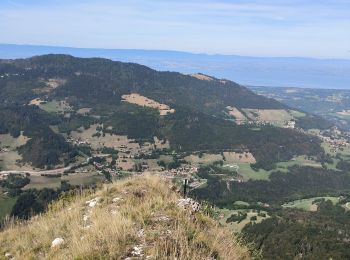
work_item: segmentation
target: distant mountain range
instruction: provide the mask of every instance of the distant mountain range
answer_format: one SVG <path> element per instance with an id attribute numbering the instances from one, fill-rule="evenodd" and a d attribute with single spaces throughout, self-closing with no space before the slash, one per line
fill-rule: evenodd
<path id="1" fill-rule="evenodd" d="M 118 49 L 104 49 L 60 47 L 25 45 L 0 44 L 0 58 L 6 59 L 23 58 L 27 58 L 35 55 L 52 54 L 68 54 L 80 57 L 98 57 L 127 62 L 134 62 L 148 66 L 157 70 L 170 71 L 176 71 L 187 74 L 199 72 L 221 78 L 229 79 L 244 85 L 295 87 L 314 88 L 345 89 L 350 89 L 350 60 L 332 59 L 319 59 L 291 57 L 272 58 L 258 57 L 250 57 L 231 55 L 219 55 L 197 54 L 174 51 L 146 50 Z"/>

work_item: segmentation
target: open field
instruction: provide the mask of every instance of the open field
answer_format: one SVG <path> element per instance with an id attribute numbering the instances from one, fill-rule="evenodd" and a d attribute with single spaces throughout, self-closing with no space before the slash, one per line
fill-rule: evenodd
<path id="1" fill-rule="evenodd" d="M 123 101 L 141 106 L 143 106 L 153 108 L 158 110 L 161 116 L 167 115 L 169 113 L 174 113 L 175 111 L 176 110 L 172 109 L 167 105 L 159 103 L 158 102 L 148 98 L 140 95 L 136 93 L 132 93 L 132 94 L 122 96 L 122 101 Z"/>
<path id="2" fill-rule="evenodd" d="M 104 177 L 103 176 L 98 174 L 95 172 L 91 172 L 87 173 L 77 173 L 71 174 L 64 176 L 61 177 L 61 180 L 65 180 L 69 182 L 69 184 L 73 185 L 86 186 L 92 185 L 103 181 L 104 179 Z"/>
<path id="3" fill-rule="evenodd" d="M 281 109 L 243 109 L 244 112 L 249 119 L 255 121 L 267 122 L 274 125 L 281 126 L 285 125 L 285 123 L 293 119 L 293 116 L 287 110 Z"/>
<path id="4" fill-rule="evenodd" d="M 30 189 L 34 189 L 53 188 L 51 189 L 59 188 L 61 184 L 61 178 L 59 177 L 54 177 L 36 176 L 30 176 L 30 183 L 26 185 L 23 189 L 24 190 Z"/>
<path id="5" fill-rule="evenodd" d="M 236 121 L 241 122 L 247 120 L 247 119 L 237 108 L 230 106 L 225 107 L 228 109 L 229 113 L 229 115 L 233 116 L 236 120 Z"/>
<path id="6" fill-rule="evenodd" d="M 227 152 L 223 152 L 225 158 L 225 162 L 223 163 L 256 163 L 256 159 L 254 157 L 252 153 L 244 152 L 245 153 Z"/>
<path id="7" fill-rule="evenodd" d="M 16 149 L 21 146 L 26 144 L 26 143 L 29 139 L 21 133 L 20 137 L 14 138 L 9 134 L 1 134 L 0 137 L 0 150 L 5 149 L 4 151 L 0 152 L 0 170 L 18 170 L 25 169 L 27 170 L 32 168 L 27 165 L 22 165 L 18 162 L 23 158 L 18 153 Z"/>
<path id="8" fill-rule="evenodd" d="M 13 137 L 9 134 L 0 134 L 0 148 L 7 148 L 11 150 L 13 150 L 23 145 L 25 145 L 30 138 L 27 137 L 23 135 L 23 133 L 21 133 L 21 135 L 19 137 L 15 138 Z"/>
<path id="9" fill-rule="evenodd" d="M 255 210 L 247 209 L 232 210 L 228 209 L 221 209 L 219 210 L 220 214 L 220 219 L 219 221 L 221 225 L 228 227 L 233 231 L 235 232 L 239 232 L 243 229 L 245 225 L 251 222 L 258 223 L 259 223 L 270 216 L 264 211 L 260 211 L 260 213 L 266 214 L 266 217 L 258 216 L 258 212 L 253 211 Z M 228 223 L 226 222 L 229 217 L 233 214 L 238 214 L 239 212 L 243 213 L 247 213 L 247 217 L 245 219 L 238 223 L 239 222 L 232 222 Z M 255 217 L 258 219 L 254 221 L 251 221 L 251 217 Z"/>
<path id="10" fill-rule="evenodd" d="M 269 175 L 270 177 L 271 172 L 261 169 L 258 170 L 260 171 L 256 171 L 251 168 L 249 163 L 238 163 L 238 168 L 239 166 L 238 172 L 243 178 L 246 181 L 251 180 L 249 179 L 256 180 L 269 180 Z"/>
<path id="11" fill-rule="evenodd" d="M 344 147 L 340 148 L 337 152 L 338 153 L 340 153 L 340 155 L 349 159 L 350 157 L 350 147 Z M 325 152 L 331 154 L 331 155 L 335 155 L 334 152 L 331 151 L 331 147 L 329 143 L 325 142 L 322 142 L 322 147 L 324 148 Z"/>
<path id="12" fill-rule="evenodd" d="M 191 76 L 201 80 L 211 81 L 214 79 L 211 77 L 203 74 L 197 73 L 193 74 L 191 74 Z"/>
<path id="13" fill-rule="evenodd" d="M 41 109 L 47 112 L 52 113 L 62 113 L 68 111 L 72 111 L 72 109 L 66 101 L 58 101 L 55 100 L 44 103 L 41 103 L 39 106 Z"/>
<path id="14" fill-rule="evenodd" d="M 30 183 L 23 188 L 25 190 L 30 189 L 34 189 L 53 188 L 51 189 L 59 188 L 61 185 L 61 180 L 64 180 L 69 182 L 69 184 L 73 185 L 86 186 L 99 182 L 103 181 L 104 177 L 94 172 L 89 172 L 87 173 L 77 173 L 66 175 L 61 176 L 63 177 L 53 177 L 39 176 L 35 176 L 31 175 L 30 178 Z"/>
<path id="15" fill-rule="evenodd" d="M 199 155 L 193 154 L 190 155 L 185 157 L 184 159 L 192 164 L 197 166 L 200 165 L 206 165 L 211 164 L 216 161 L 220 161 L 224 159 L 223 158 L 221 154 L 211 154 L 203 153 L 201 157 Z"/>
<path id="16" fill-rule="evenodd" d="M 321 168 L 322 167 L 321 163 L 315 161 L 311 159 L 306 156 L 298 156 L 289 161 L 284 162 L 280 162 L 276 164 L 276 169 L 268 171 L 261 169 L 258 171 L 253 170 L 248 162 L 242 163 L 244 162 L 233 162 L 229 164 L 224 164 L 224 168 L 230 168 L 234 169 L 238 165 L 238 173 L 244 177 L 242 178 L 246 181 L 250 179 L 255 180 L 269 180 L 269 177 L 272 172 L 277 171 L 288 172 L 288 168 L 295 165 L 304 166 L 308 166 L 312 167 Z M 327 168 L 336 170 L 335 166 L 338 161 L 339 160 L 335 159 L 333 164 L 327 164 Z"/>
<path id="17" fill-rule="evenodd" d="M 38 106 L 42 103 L 46 101 L 39 99 L 41 98 L 36 98 L 32 100 L 29 102 L 29 105 L 34 105 Z"/>
<path id="18" fill-rule="evenodd" d="M 47 84 L 46 85 L 46 87 L 44 87 L 33 89 L 33 92 L 38 94 L 47 93 L 48 93 L 61 86 L 66 83 L 66 81 L 65 79 L 53 78 L 51 79 L 49 79 L 43 83 Z"/>
<path id="19" fill-rule="evenodd" d="M 119 167 L 124 171 L 128 171 L 132 170 L 134 165 L 135 165 L 134 160 L 133 160 L 130 158 L 121 158 L 119 157 L 116 161 L 118 167 Z"/>
<path id="20" fill-rule="evenodd" d="M 86 115 L 90 113 L 91 109 L 92 108 L 82 108 L 77 110 L 77 114 Z"/>
<path id="21" fill-rule="evenodd" d="M 43 110 L 50 113 L 62 113 L 68 111 L 72 111 L 72 109 L 69 104 L 65 101 L 56 101 L 58 100 L 46 101 L 39 99 L 41 98 L 37 98 L 32 100 L 29 102 L 29 105 L 34 105 L 38 106 Z"/>
<path id="22" fill-rule="evenodd" d="M 168 140 L 164 141 L 165 140 L 158 139 L 155 135 L 154 140 L 154 144 L 157 149 L 168 149 L 170 148 L 170 144 Z"/>
<path id="23" fill-rule="evenodd" d="M 0 194 L 0 222 L 6 215 L 10 214 L 13 207 L 16 202 L 17 198 L 15 197 L 8 197 L 5 195 Z"/>
<path id="24" fill-rule="evenodd" d="M 197 166 L 200 165 L 206 165 L 211 164 L 217 161 L 223 161 L 224 165 L 226 164 L 241 163 L 255 163 L 256 161 L 254 157 L 251 153 L 246 152 L 242 153 L 230 152 L 223 152 L 224 157 L 220 154 L 214 154 L 204 153 L 200 156 L 197 154 L 192 154 L 185 157 L 184 159 L 192 164 Z"/>
<path id="25" fill-rule="evenodd" d="M 283 204 L 282 207 L 287 208 L 296 208 L 301 209 L 307 211 L 317 211 L 317 206 L 318 205 L 311 203 L 317 199 L 321 199 L 330 200 L 334 205 L 338 203 L 339 202 L 339 198 L 337 197 L 315 197 L 311 198 L 298 200 Z"/>
<path id="26" fill-rule="evenodd" d="M 2 171 L 11 170 L 33 170 L 33 167 L 27 164 L 23 164 L 18 162 L 21 160 L 22 160 L 22 156 L 17 153 L 19 152 L 15 151 L 8 151 L 10 152 L 6 152 L 0 153 L 0 168 Z"/>
<path id="27" fill-rule="evenodd" d="M 294 157 L 292 160 L 284 162 L 280 162 L 276 164 L 277 166 L 277 170 L 284 171 L 284 170 L 287 171 L 289 167 L 296 165 L 303 166 L 307 166 L 319 168 L 322 167 L 321 163 L 315 161 L 311 159 L 306 156 L 296 156 L 298 157 Z"/>
<path id="28" fill-rule="evenodd" d="M 288 112 L 295 118 L 301 118 L 306 116 L 306 114 L 302 112 L 294 110 L 289 110 Z"/>
<path id="29" fill-rule="evenodd" d="M 95 124 L 90 126 L 90 128 L 86 129 L 81 128 L 77 131 L 73 131 L 71 132 L 71 136 L 76 139 L 79 139 L 83 141 L 86 141 L 90 143 L 92 148 L 95 149 L 100 149 L 104 147 L 114 148 L 127 147 L 125 148 L 135 149 L 139 149 L 140 147 L 138 143 L 133 142 L 134 140 L 126 138 L 128 137 L 124 135 L 121 135 L 107 134 L 104 136 L 92 136 L 97 133 L 97 127 L 104 127 L 101 125 Z"/>

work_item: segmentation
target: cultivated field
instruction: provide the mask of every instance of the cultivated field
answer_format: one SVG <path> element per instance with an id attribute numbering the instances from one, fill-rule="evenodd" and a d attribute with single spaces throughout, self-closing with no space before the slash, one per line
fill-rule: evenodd
<path id="1" fill-rule="evenodd" d="M 158 110 L 161 116 L 167 115 L 169 113 L 174 113 L 175 111 L 176 110 L 172 109 L 167 105 L 159 103 L 158 102 L 148 98 L 140 95 L 136 93 L 132 93 L 132 94 L 122 96 L 122 101 L 134 104 L 141 106 L 153 108 Z"/>

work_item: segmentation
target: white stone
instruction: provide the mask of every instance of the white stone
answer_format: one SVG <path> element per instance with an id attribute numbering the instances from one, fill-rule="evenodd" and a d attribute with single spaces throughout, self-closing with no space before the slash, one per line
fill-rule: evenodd
<path id="1" fill-rule="evenodd" d="M 7 252 L 6 254 L 5 252 L 5 257 L 8 258 L 13 258 L 13 255 L 11 253 Z"/>
<path id="2" fill-rule="evenodd" d="M 200 204 L 194 200 L 190 198 L 185 198 L 187 199 L 179 199 L 177 204 L 178 206 L 179 207 L 183 209 L 188 209 L 192 211 L 192 212 L 196 212 L 199 211 L 200 207 Z"/>
<path id="3" fill-rule="evenodd" d="M 86 201 L 86 205 L 87 203 L 89 207 L 95 207 L 98 203 L 100 199 L 100 198 L 97 197 L 88 201 Z"/>
<path id="4" fill-rule="evenodd" d="M 145 236 L 145 232 L 144 229 L 140 229 L 137 233 L 137 237 L 142 238 Z"/>
<path id="5" fill-rule="evenodd" d="M 64 239 L 62 238 L 56 238 L 52 241 L 51 246 L 52 248 L 57 247 L 58 247 L 64 243 Z"/>
<path id="6" fill-rule="evenodd" d="M 133 251 L 131 253 L 132 256 L 135 257 L 140 257 L 144 255 L 142 254 L 143 250 L 142 245 L 138 245 L 140 246 L 135 246 L 133 247 Z"/>
<path id="7" fill-rule="evenodd" d="M 116 197 L 117 198 L 113 198 L 112 201 L 114 203 L 118 202 L 118 201 L 122 200 L 122 198 Z"/>

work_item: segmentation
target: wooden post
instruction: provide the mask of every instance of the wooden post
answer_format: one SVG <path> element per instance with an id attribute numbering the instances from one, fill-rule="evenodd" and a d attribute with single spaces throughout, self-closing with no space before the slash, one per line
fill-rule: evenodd
<path id="1" fill-rule="evenodd" d="M 188 179 L 184 179 L 184 198 L 186 198 L 187 193 L 187 189 Z"/>

